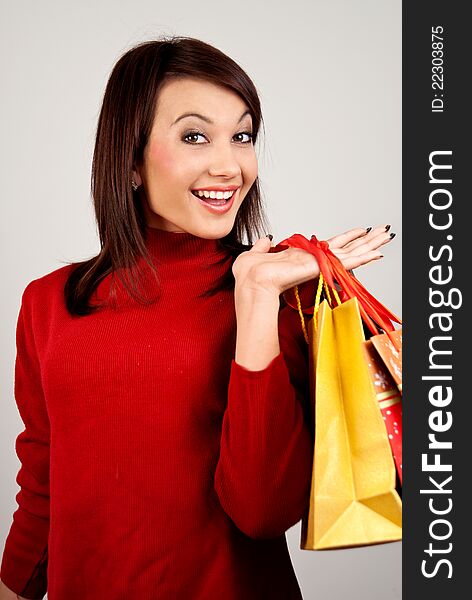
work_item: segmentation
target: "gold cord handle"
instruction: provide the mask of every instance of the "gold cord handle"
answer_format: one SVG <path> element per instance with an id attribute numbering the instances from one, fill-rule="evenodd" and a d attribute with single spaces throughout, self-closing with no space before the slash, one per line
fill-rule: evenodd
<path id="1" fill-rule="evenodd" d="M 320 272 L 318 283 L 315 299 L 314 310 L 313 316 L 315 329 L 317 329 L 318 314 L 322 290 L 324 288 L 329 306 L 332 307 L 333 305 L 330 289 L 322 274 Z M 298 285 L 294 285 L 294 291 L 297 303 L 297 306 L 300 317 L 305 340 L 308 345 L 309 342 L 305 320 L 302 309 L 298 289 Z M 341 302 L 337 290 L 334 288 L 330 288 L 338 306 Z"/>

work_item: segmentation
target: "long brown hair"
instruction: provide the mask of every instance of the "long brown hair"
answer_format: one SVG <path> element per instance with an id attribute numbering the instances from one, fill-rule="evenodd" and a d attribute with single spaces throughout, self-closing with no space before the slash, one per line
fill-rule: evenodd
<path id="1" fill-rule="evenodd" d="M 254 143 L 257 138 L 262 119 L 260 101 L 254 84 L 242 68 L 220 50 L 200 40 L 184 36 L 172 36 L 138 44 L 121 56 L 115 65 L 107 83 L 98 121 L 92 166 L 91 191 L 101 246 L 99 254 L 90 259 L 75 264 L 68 277 L 64 289 L 66 306 L 71 315 L 84 316 L 96 311 L 101 305 L 90 305 L 90 296 L 104 277 L 113 276 L 111 290 L 114 295 L 115 273 L 130 295 L 139 302 L 148 304 L 154 301 L 144 298 L 138 291 L 139 271 L 136 258 L 142 256 L 159 282 L 157 270 L 147 251 L 145 240 L 146 221 L 138 193 L 131 188 L 131 173 L 134 165 L 140 163 L 152 128 L 158 94 L 164 82 L 173 77 L 195 77 L 227 87 L 237 93 L 247 104 L 252 117 Z M 233 230 L 218 242 L 219 246 L 228 250 L 235 258 L 268 231 L 269 223 L 263 209 L 258 177 L 238 210 Z M 211 294 L 234 285 L 234 277 L 230 268 L 227 275 L 204 295 Z"/>

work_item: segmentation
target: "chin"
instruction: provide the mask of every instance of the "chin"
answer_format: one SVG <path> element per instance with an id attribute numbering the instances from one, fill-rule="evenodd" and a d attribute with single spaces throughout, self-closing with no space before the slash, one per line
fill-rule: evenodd
<path id="1" fill-rule="evenodd" d="M 230 233 L 234 226 L 235 221 L 234 218 L 224 219 L 219 218 L 220 222 L 202 221 L 193 228 L 189 223 L 189 227 L 181 227 L 196 236 L 208 239 L 220 239 L 225 237 Z"/>
<path id="2" fill-rule="evenodd" d="M 219 239 L 223 238 L 227 236 L 231 230 L 232 229 L 219 231 L 209 230 L 207 230 L 209 229 L 194 233 L 194 235 L 207 239 Z"/>

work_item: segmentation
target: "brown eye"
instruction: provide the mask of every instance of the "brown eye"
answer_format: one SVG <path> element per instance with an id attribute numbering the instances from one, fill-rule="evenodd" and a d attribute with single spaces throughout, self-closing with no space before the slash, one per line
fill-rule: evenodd
<path id="1" fill-rule="evenodd" d="M 187 132 L 182 138 L 182 142 L 183 140 L 186 144 L 187 143 L 195 145 L 199 143 L 200 142 L 192 141 L 187 141 L 187 138 L 193 138 L 195 141 L 195 138 L 201 137 L 205 137 L 204 134 L 198 131 L 189 131 L 191 132 Z"/>
<path id="2" fill-rule="evenodd" d="M 249 138 L 249 139 L 242 141 L 244 140 L 238 140 L 242 143 L 251 143 L 253 139 L 253 135 L 252 132 L 243 132 L 236 134 L 236 136 L 234 137 L 241 136 L 248 136 Z"/>

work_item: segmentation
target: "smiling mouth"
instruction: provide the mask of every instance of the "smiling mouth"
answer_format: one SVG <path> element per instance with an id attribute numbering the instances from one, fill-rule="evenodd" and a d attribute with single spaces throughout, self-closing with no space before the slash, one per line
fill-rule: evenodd
<path id="1" fill-rule="evenodd" d="M 195 191 L 191 190 L 191 193 L 196 197 L 202 201 L 215 206 L 221 206 L 226 204 L 231 201 L 235 194 L 239 188 L 230 192 L 209 192 Z"/>

